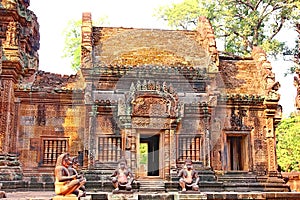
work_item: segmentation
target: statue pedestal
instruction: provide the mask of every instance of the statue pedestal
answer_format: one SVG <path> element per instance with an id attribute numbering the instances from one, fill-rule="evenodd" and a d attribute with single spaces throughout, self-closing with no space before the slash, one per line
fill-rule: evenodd
<path id="1" fill-rule="evenodd" d="M 93 198 L 89 195 L 85 197 L 80 197 L 79 199 L 76 195 L 72 195 L 66 196 L 58 195 L 56 196 L 55 196 L 51 199 L 54 200 L 79 200 L 77 199 L 84 200 L 90 200 Z"/>
<path id="2" fill-rule="evenodd" d="M 78 200 L 78 197 L 75 195 L 61 196 L 63 195 L 57 195 L 53 197 L 52 200 Z"/>

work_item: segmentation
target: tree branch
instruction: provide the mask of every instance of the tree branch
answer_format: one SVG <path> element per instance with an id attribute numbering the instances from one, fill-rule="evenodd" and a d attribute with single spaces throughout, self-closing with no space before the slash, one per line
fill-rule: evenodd
<path id="1" fill-rule="evenodd" d="M 246 2 L 242 0 L 237 0 L 235 1 L 246 6 L 252 9 L 253 10 L 254 10 L 254 6 L 251 4 L 249 0 L 246 1 L 248 2 Z"/>
<path id="2" fill-rule="evenodd" d="M 284 21 L 286 21 L 284 17 L 281 17 L 280 23 L 278 27 L 277 25 L 277 27 L 273 32 L 273 33 L 269 38 L 269 40 L 272 40 L 282 28 L 284 23 L 286 22 Z"/>

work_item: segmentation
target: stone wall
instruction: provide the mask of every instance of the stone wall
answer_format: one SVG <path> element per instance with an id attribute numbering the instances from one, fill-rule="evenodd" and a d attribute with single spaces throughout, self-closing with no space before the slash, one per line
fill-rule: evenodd
<path id="1" fill-rule="evenodd" d="M 195 31 L 172 31 L 166 30 L 144 29 L 120 28 L 94 28 L 95 48 L 95 55 L 96 62 L 103 65 L 115 64 L 122 65 L 130 65 L 132 66 L 149 64 L 149 65 L 184 66 L 197 66 L 202 67 L 208 65 L 208 61 L 210 57 L 207 50 L 199 44 L 196 39 L 198 33 Z"/>

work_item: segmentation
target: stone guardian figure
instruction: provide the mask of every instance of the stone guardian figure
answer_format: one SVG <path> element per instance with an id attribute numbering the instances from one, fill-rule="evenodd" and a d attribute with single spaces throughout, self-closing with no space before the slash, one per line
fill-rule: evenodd
<path id="1" fill-rule="evenodd" d="M 122 159 L 122 160 L 119 161 L 119 165 L 118 167 L 111 176 L 112 178 L 112 183 L 115 189 L 114 191 L 125 190 L 130 191 L 132 188 L 131 183 L 132 185 L 133 179 L 133 175 L 131 171 L 127 166 L 126 162 L 127 161 Z"/>
<path id="2" fill-rule="evenodd" d="M 68 168 L 71 163 L 70 162 L 69 153 L 65 153 L 60 155 L 57 159 L 57 163 L 55 169 L 55 192 L 57 195 L 70 196 L 77 196 L 79 193 L 78 189 L 84 185 L 86 181 L 82 176 L 76 175 L 70 175 Z"/>
<path id="3" fill-rule="evenodd" d="M 74 157 L 70 158 L 70 161 L 71 163 L 68 168 L 70 175 L 70 176 L 74 175 L 78 175 L 76 176 L 80 175 L 78 174 L 78 170 L 80 165 L 79 162 L 78 157 Z M 82 193 L 81 195 L 78 194 L 77 196 L 85 197 L 86 195 L 86 189 L 84 185 L 83 185 L 79 188 L 77 189 L 83 192 Z"/>
<path id="4" fill-rule="evenodd" d="M 181 187 L 183 192 L 187 191 L 187 189 L 192 189 L 193 191 L 197 191 L 199 190 L 198 181 L 199 183 L 199 178 L 196 170 L 193 169 L 192 161 L 188 158 L 189 159 L 186 159 L 184 167 L 180 171 L 178 175 L 180 177 L 179 182 L 179 183 Z"/>

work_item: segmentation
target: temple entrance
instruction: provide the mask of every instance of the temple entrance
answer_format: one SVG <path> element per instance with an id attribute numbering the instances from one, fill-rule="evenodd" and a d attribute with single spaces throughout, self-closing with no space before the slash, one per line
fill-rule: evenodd
<path id="1" fill-rule="evenodd" d="M 159 176 L 159 162 L 160 158 L 159 151 L 159 144 L 160 136 L 159 134 L 155 135 L 142 135 L 141 133 L 140 137 L 139 154 L 140 158 L 139 159 L 139 173 L 140 177 L 152 177 Z"/>
<path id="2" fill-rule="evenodd" d="M 247 165 L 248 167 L 248 161 L 247 163 L 248 157 L 248 155 L 246 145 L 247 138 L 242 136 L 229 136 L 227 137 L 228 153 L 228 159 L 229 157 L 228 164 L 229 170 L 236 171 L 241 171 L 246 170 Z"/>

